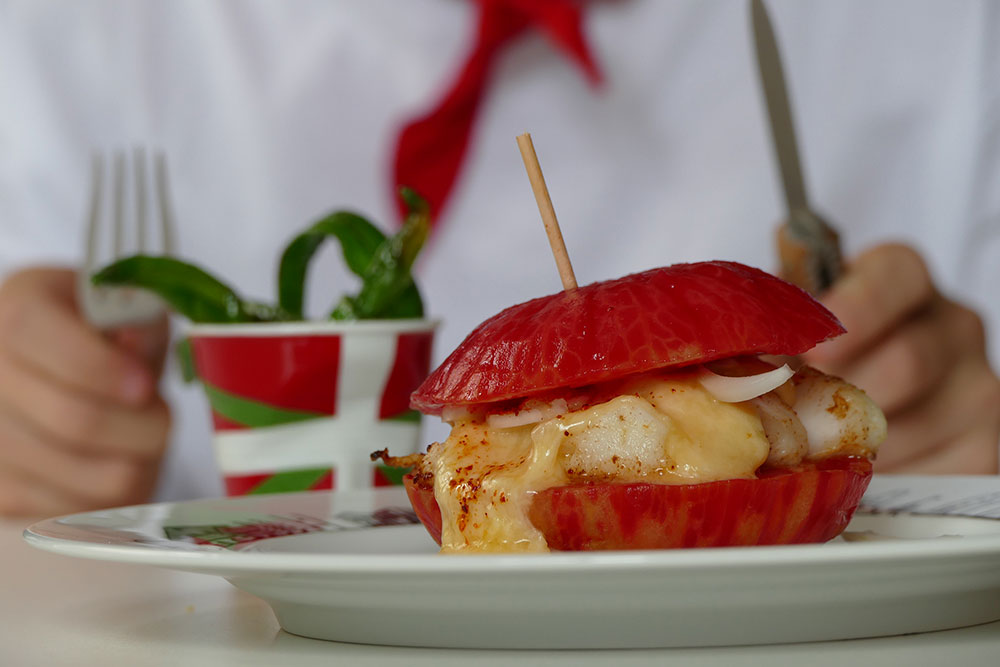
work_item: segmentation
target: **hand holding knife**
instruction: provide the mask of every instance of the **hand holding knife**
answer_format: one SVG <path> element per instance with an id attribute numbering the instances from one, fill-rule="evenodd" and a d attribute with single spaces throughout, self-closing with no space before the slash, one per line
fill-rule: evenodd
<path id="1" fill-rule="evenodd" d="M 987 360 L 981 318 L 972 310 L 941 295 L 935 287 L 925 263 L 916 250 L 899 244 L 886 244 L 869 249 L 854 259 L 850 273 L 844 275 L 836 232 L 810 208 L 802 176 L 789 103 L 774 33 L 762 0 L 751 0 L 751 14 L 759 69 L 788 210 L 787 219 L 779 228 L 777 238 L 782 276 L 817 296 L 838 282 L 824 300 L 851 333 L 812 350 L 809 362 L 861 385 L 889 418 L 889 436 L 880 451 L 879 470 L 885 472 L 973 474 L 996 474 L 998 467 L 997 439 L 1000 434 L 1000 381 Z"/>
<path id="2" fill-rule="evenodd" d="M 787 219 L 777 230 L 777 242 L 781 264 L 780 275 L 815 295 L 828 289 L 843 271 L 838 235 L 835 230 L 810 208 L 803 179 L 792 117 L 779 53 L 771 23 L 762 0 L 751 0 L 751 13 L 757 60 L 769 117 L 771 131 L 787 204 Z"/>

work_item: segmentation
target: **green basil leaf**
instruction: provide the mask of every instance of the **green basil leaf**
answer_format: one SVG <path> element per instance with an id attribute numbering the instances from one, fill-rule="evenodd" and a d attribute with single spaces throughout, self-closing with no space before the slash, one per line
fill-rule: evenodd
<path id="1" fill-rule="evenodd" d="M 372 260 L 375 251 L 385 240 L 384 234 L 370 222 L 359 215 L 344 210 L 331 214 L 317 222 L 290 242 L 282 254 L 279 267 L 278 284 L 279 307 L 295 319 L 302 319 L 305 296 L 305 283 L 308 267 L 314 255 L 324 241 L 331 236 L 338 239 L 346 265 L 354 274 L 363 277 Z"/>
<path id="2" fill-rule="evenodd" d="M 429 207 L 425 201 L 410 188 L 401 188 L 401 193 L 410 210 L 405 222 L 398 233 L 384 240 L 375 251 L 374 255 L 362 278 L 362 289 L 356 297 L 344 297 L 331 314 L 332 319 L 361 319 L 399 317 L 423 317 L 422 301 L 412 279 L 411 268 L 429 233 L 430 227 Z"/>
<path id="3" fill-rule="evenodd" d="M 227 323 L 260 321 L 267 319 L 282 319 L 274 308 L 269 312 L 252 304 L 245 303 L 234 290 L 200 268 L 170 257 L 138 255 L 117 261 L 92 275 L 92 282 L 97 285 L 129 286 L 146 289 L 157 294 L 176 311 L 194 322 L 205 323 Z"/>
<path id="4" fill-rule="evenodd" d="M 403 289 L 395 299 L 390 302 L 382 311 L 381 317 L 388 319 L 422 318 L 424 314 L 423 304 L 420 292 L 416 284 L 411 280 L 409 286 Z"/>
<path id="5" fill-rule="evenodd" d="M 328 318 L 335 320 L 347 321 L 359 319 L 354 303 L 354 298 L 344 295 L 340 300 Z"/>

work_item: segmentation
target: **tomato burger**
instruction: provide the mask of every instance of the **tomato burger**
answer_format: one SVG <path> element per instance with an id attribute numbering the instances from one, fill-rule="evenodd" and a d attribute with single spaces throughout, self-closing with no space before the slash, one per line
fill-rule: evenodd
<path id="1" fill-rule="evenodd" d="M 871 478 L 871 461 L 887 430 L 884 416 L 861 389 L 805 366 L 796 372 L 759 355 L 797 355 L 845 331 L 835 317 L 803 290 L 756 269 L 729 262 L 705 262 L 664 267 L 547 296 L 508 308 L 476 328 L 410 398 L 414 408 L 440 416 L 453 427 L 450 436 L 418 456 L 396 458 L 377 452 L 389 464 L 414 466 L 405 479 L 408 495 L 421 521 L 446 553 L 661 548 L 780 544 L 827 541 L 843 531 Z"/>

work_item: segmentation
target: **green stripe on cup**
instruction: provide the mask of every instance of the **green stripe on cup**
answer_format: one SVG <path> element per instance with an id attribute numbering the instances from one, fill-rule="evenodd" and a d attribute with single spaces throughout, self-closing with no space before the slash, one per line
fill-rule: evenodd
<path id="1" fill-rule="evenodd" d="M 192 345 L 189 338 L 182 338 L 175 346 L 175 355 L 181 370 L 182 377 L 185 383 L 190 383 L 197 379 L 197 372 L 194 360 Z"/>
<path id="2" fill-rule="evenodd" d="M 379 465 L 378 470 L 389 483 L 396 486 L 403 485 L 403 478 L 411 469 L 411 467 L 403 468 L 395 468 L 383 465 Z"/>
<path id="3" fill-rule="evenodd" d="M 259 428 L 305 421 L 330 416 L 319 413 L 279 408 L 254 400 L 232 394 L 211 385 L 203 381 L 205 391 L 213 411 L 229 420 L 251 428 Z"/>
<path id="4" fill-rule="evenodd" d="M 385 418 L 387 421 L 391 421 L 411 423 L 418 423 L 421 419 L 421 414 L 416 410 L 411 409 Z"/>
<path id="5" fill-rule="evenodd" d="M 309 490 L 326 474 L 330 472 L 330 468 L 315 468 L 277 473 L 249 491 L 247 495 L 273 493 L 280 493 Z"/>

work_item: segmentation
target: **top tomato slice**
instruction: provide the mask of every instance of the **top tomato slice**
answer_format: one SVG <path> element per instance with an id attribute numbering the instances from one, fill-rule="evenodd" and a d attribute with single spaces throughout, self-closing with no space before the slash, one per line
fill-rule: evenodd
<path id="1" fill-rule="evenodd" d="M 588 385 L 654 369 L 680 367 L 734 356 L 764 354 L 795 355 L 845 331 L 836 318 L 803 290 L 762 271 L 736 263 L 716 261 L 664 267 L 539 298 L 509 308 L 478 326 L 411 396 L 411 406 L 426 413 L 439 414 L 444 405 L 471 405 L 526 397 L 560 388 Z"/>

